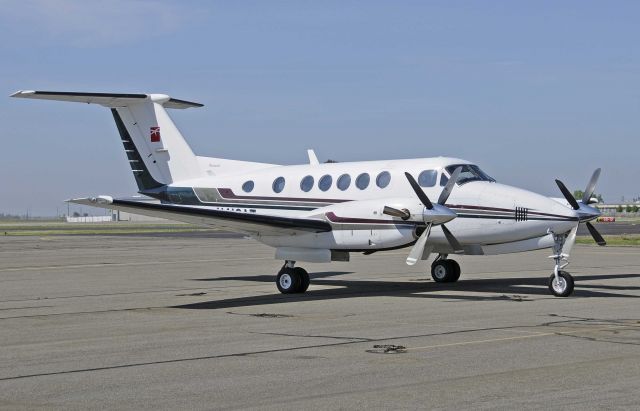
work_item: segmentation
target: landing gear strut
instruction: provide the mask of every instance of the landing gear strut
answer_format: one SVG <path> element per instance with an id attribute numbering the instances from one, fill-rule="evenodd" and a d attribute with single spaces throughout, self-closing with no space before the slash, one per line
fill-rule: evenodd
<path id="1" fill-rule="evenodd" d="M 548 284 L 549 289 L 554 296 L 561 297 L 566 297 L 572 294 L 574 287 L 574 279 L 568 272 L 563 270 L 569 263 L 567 254 L 562 253 L 565 242 L 567 238 L 567 234 L 558 235 L 552 232 L 554 240 L 553 255 L 549 257 L 554 259 L 555 264 L 553 274 L 549 277 Z"/>
<path id="2" fill-rule="evenodd" d="M 279 291 L 284 294 L 297 293 L 304 293 L 308 288 L 310 283 L 310 279 L 307 271 L 300 267 L 295 267 L 295 261 L 287 260 L 277 275 L 276 280 L 276 285 Z"/>
<path id="3" fill-rule="evenodd" d="M 455 282 L 459 279 L 461 272 L 460 266 L 455 260 L 447 259 L 448 254 L 441 254 L 433 261 L 431 268 L 431 272 L 433 280 L 437 282 Z"/>

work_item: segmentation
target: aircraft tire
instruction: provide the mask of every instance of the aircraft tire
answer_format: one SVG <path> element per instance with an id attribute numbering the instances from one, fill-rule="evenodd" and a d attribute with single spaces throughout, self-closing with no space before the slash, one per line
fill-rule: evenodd
<path id="1" fill-rule="evenodd" d="M 286 268 L 281 270 L 278 274 L 276 278 L 276 285 L 279 291 L 283 294 L 289 294 L 297 292 L 298 289 L 300 289 L 301 281 L 300 275 L 293 269 Z"/>
<path id="2" fill-rule="evenodd" d="M 568 272 L 564 271 L 559 271 L 558 274 L 560 278 L 559 284 L 555 279 L 555 275 L 553 273 L 549 278 L 548 285 L 549 289 L 554 296 L 559 297 L 566 297 L 572 294 L 574 287 L 574 279 Z"/>
<path id="3" fill-rule="evenodd" d="M 461 273 L 461 269 L 459 264 L 454 260 L 448 260 L 450 265 L 453 269 L 453 274 L 449 282 L 456 282 L 459 280 Z"/>
<path id="4" fill-rule="evenodd" d="M 445 259 L 443 260 L 438 260 L 433 262 L 431 268 L 431 274 L 434 281 L 440 283 L 456 281 L 456 267 L 452 264 L 452 260 Z"/>
<path id="5" fill-rule="evenodd" d="M 293 269 L 296 272 L 300 279 L 300 283 L 298 288 L 297 293 L 302 293 L 306 292 L 310 284 L 310 278 L 308 272 L 304 269 L 300 267 L 297 267 Z"/>

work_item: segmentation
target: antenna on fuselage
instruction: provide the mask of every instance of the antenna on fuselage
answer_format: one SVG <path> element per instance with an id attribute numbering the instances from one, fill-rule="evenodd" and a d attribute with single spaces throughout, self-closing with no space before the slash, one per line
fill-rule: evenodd
<path id="1" fill-rule="evenodd" d="M 313 149 L 308 149 L 307 152 L 309 160 L 309 164 L 312 165 L 319 165 L 319 161 Z"/>

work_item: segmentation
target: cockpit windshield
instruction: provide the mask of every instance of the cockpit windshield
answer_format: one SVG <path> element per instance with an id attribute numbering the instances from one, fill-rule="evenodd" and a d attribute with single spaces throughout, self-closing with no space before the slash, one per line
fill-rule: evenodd
<path id="1" fill-rule="evenodd" d="M 466 164 L 462 164 L 460 165 L 453 165 L 446 167 L 446 171 L 451 174 L 459 167 L 463 168 L 462 169 L 457 181 L 457 183 L 461 185 L 469 182 L 476 181 L 484 181 L 495 182 L 496 180 L 489 176 L 481 170 L 478 166 L 474 165 Z"/>

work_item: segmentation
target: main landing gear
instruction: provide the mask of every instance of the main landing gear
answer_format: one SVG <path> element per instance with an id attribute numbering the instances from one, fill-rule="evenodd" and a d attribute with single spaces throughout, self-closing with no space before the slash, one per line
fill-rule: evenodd
<path id="1" fill-rule="evenodd" d="M 554 271 L 549 278 L 548 283 L 548 288 L 553 295 L 559 297 L 566 297 L 572 294 L 574 287 L 574 279 L 567 271 L 561 270 L 569 264 L 568 259 L 569 255 L 562 252 L 568 234 L 557 235 L 552 232 L 554 240 L 553 255 L 549 257 L 554 259 L 555 263 L 554 267 Z"/>
<path id="2" fill-rule="evenodd" d="M 461 272 L 460 266 L 455 260 L 447 259 L 448 254 L 441 254 L 433 261 L 431 268 L 431 274 L 434 281 L 439 282 L 455 282 L 459 279 Z"/>
<path id="3" fill-rule="evenodd" d="M 276 280 L 276 284 L 279 291 L 284 294 L 299 293 L 304 293 L 308 288 L 310 283 L 310 279 L 307 271 L 300 267 L 295 267 L 295 261 L 291 261 L 287 260 L 277 275 Z"/>

